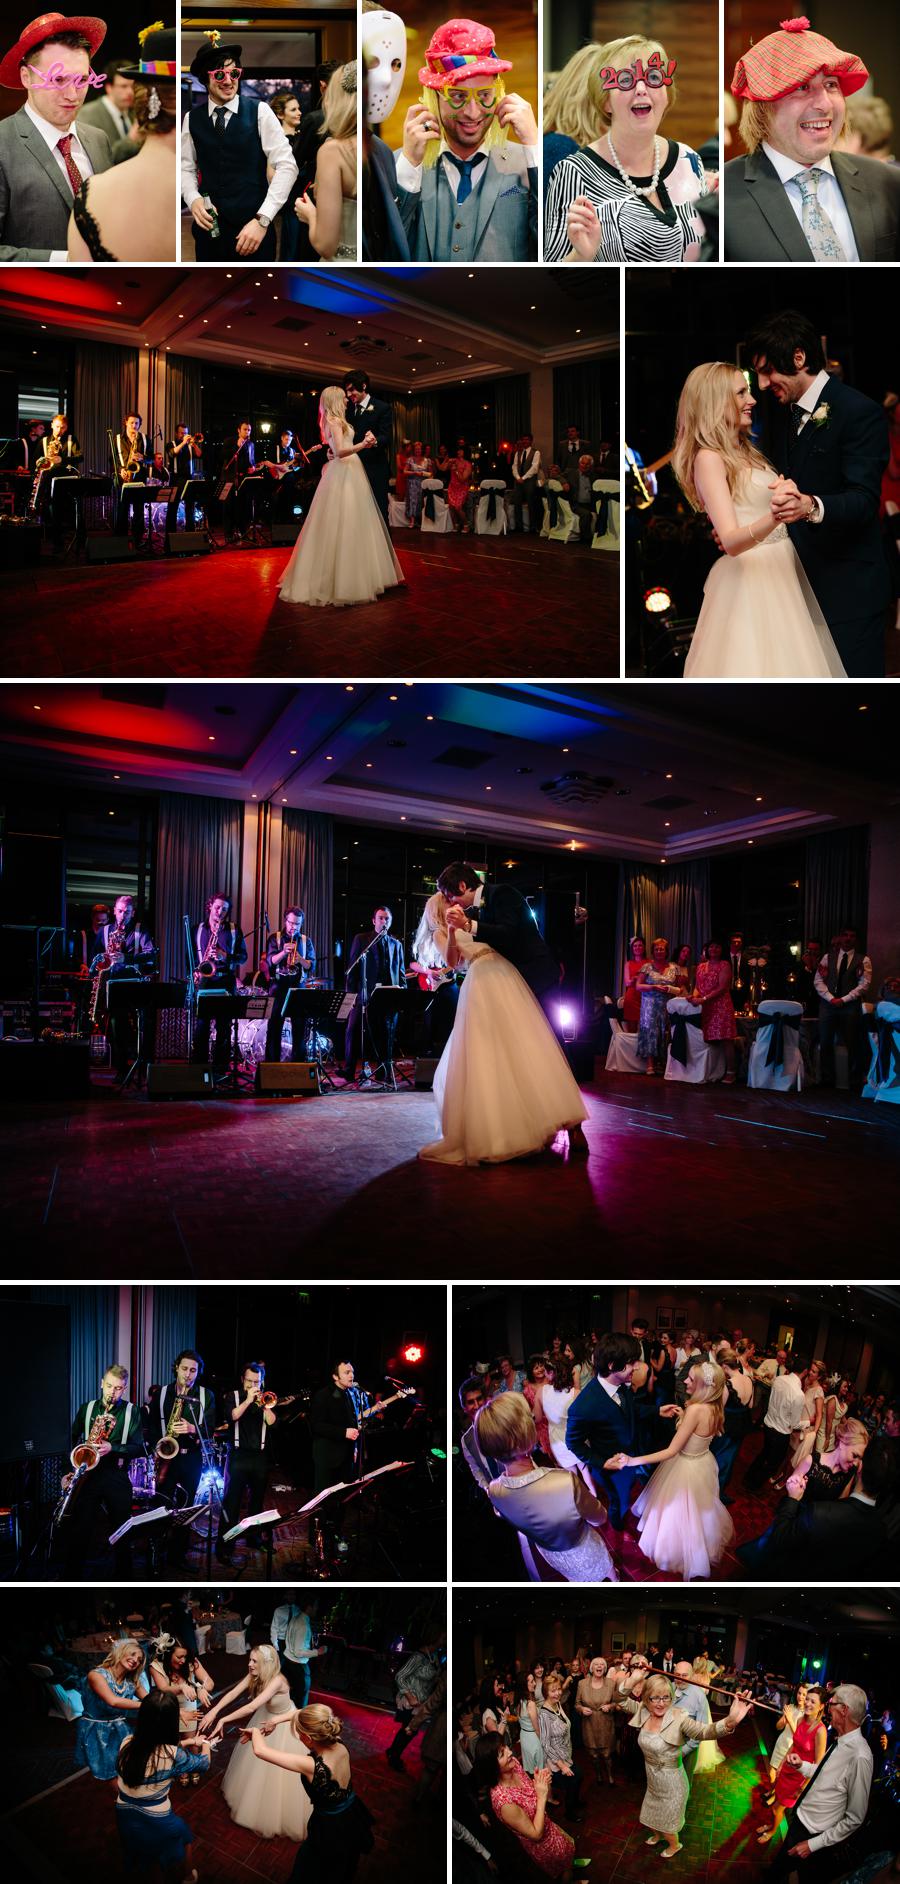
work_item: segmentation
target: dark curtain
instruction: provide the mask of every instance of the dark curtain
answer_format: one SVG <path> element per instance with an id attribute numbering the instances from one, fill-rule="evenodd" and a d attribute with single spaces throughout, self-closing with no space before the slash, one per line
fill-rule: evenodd
<path id="1" fill-rule="evenodd" d="M 554 453 L 557 441 L 564 437 L 569 426 L 576 425 L 582 434 L 596 447 L 604 437 L 608 438 L 616 433 L 614 413 L 604 411 L 603 385 L 610 372 L 609 364 L 591 360 L 553 367 L 554 423 Z"/>
<path id="2" fill-rule="evenodd" d="M 869 826 L 858 826 L 809 836 L 805 844 L 804 895 L 804 940 L 819 939 L 826 951 L 834 934 L 846 926 L 855 928 L 860 946 L 865 946 L 868 913 L 870 834 Z"/>
<path id="3" fill-rule="evenodd" d="M 314 943 L 318 958 L 331 955 L 333 895 L 333 822 L 329 815 L 288 810 L 283 813 L 279 918 L 286 907 L 292 904 L 302 908 L 306 917 L 306 931 Z M 325 960 L 320 966 L 326 978 L 331 974 L 331 963 Z"/>
<path id="4" fill-rule="evenodd" d="M 699 859 L 663 868 L 623 861 L 620 865 L 617 902 L 615 987 L 618 995 L 624 988 L 624 966 L 631 936 L 643 935 L 649 957 L 652 940 L 657 936 L 665 936 L 673 954 L 682 943 L 690 943 L 695 963 L 705 942 L 709 939 L 710 919 L 709 861 Z"/>
<path id="5" fill-rule="evenodd" d="M 160 946 L 162 978 L 177 978 L 186 972 L 183 919 L 187 913 L 193 929 L 204 916 L 207 899 L 219 892 L 232 898 L 232 920 L 241 928 L 241 914 L 238 904 L 241 874 L 243 807 L 240 802 L 197 796 L 163 793 L 159 802 L 156 881 L 156 938 Z"/>
<path id="6" fill-rule="evenodd" d="M 187 424 L 189 431 L 201 430 L 201 361 L 169 355 L 166 362 L 164 429 L 166 441 L 173 439 L 175 426 L 179 423 Z"/>
<path id="7" fill-rule="evenodd" d="M 391 471 L 395 470 L 397 454 L 406 437 L 413 443 L 418 440 L 434 456 L 441 441 L 440 431 L 439 401 L 436 393 L 427 393 L 405 400 L 397 398 L 393 399 L 393 448 Z"/>
<path id="8" fill-rule="evenodd" d="M 33 1299 L 51 1304 L 68 1306 L 70 1313 L 70 1412 L 73 1419 L 78 1407 L 98 1394 L 100 1381 L 109 1366 L 117 1362 L 129 1366 L 129 1355 L 116 1353 L 119 1293 L 117 1285 L 95 1285 L 90 1286 L 38 1285 L 31 1290 Z M 129 1381 L 128 1398 L 136 1397 Z"/>
<path id="9" fill-rule="evenodd" d="M 514 444 L 527 432 L 532 430 L 530 388 L 529 375 L 522 374 L 498 379 L 495 386 L 495 447 L 504 441 Z"/>
<path id="10" fill-rule="evenodd" d="M 167 1383 L 171 1378 L 173 1362 L 180 1351 L 196 1345 L 196 1289 L 190 1288 L 156 1286 L 153 1291 L 153 1327 L 151 1353 L 149 1357 L 149 1376 L 144 1385 L 144 1391 L 153 1383 Z"/>
<path id="11" fill-rule="evenodd" d="M 136 409 L 138 377 L 138 350 L 111 345 L 79 342 L 75 349 L 74 409 L 69 422 L 84 451 L 84 471 L 107 476 L 111 469 L 108 432 L 115 434 L 122 429 L 125 415 Z"/>

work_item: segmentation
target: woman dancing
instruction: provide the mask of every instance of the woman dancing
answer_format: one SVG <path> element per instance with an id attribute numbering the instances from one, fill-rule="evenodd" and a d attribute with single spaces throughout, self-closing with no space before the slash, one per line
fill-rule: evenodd
<path id="1" fill-rule="evenodd" d="M 349 1754 L 341 1738 L 342 1723 L 325 1704 L 310 1704 L 292 1715 L 291 1732 L 302 1745 L 287 1742 L 275 1722 L 251 1728 L 248 1735 L 253 1757 L 265 1768 L 300 1775 L 310 1833 L 298 1852 L 291 1875 L 292 1884 L 318 1884 L 327 1877 L 329 1884 L 353 1884 L 360 1856 L 373 1848 L 372 1817 L 353 1789 Z"/>
<path id="2" fill-rule="evenodd" d="M 668 1678 L 657 1673 L 644 1680 L 642 1673 L 620 1685 L 616 1706 L 629 1715 L 638 1731 L 638 1743 L 645 1760 L 647 1787 L 640 1813 L 640 1822 L 651 1831 L 646 1845 L 654 1847 L 665 1841 L 659 1857 L 670 1861 L 682 1847 L 679 1835 L 684 1825 L 690 1787 L 681 1756 L 685 1742 L 717 1740 L 730 1735 L 751 1710 L 752 1703 L 749 1691 L 736 1694 L 728 1715 L 703 1727 L 674 1703 L 674 1687 Z M 640 1703 L 630 1698 L 628 1691 L 640 1680 L 644 1681 Z"/>
<path id="3" fill-rule="evenodd" d="M 537 1693 L 537 1683 L 535 1673 L 529 1670 L 519 1674 L 516 1681 L 514 1704 L 519 1722 L 520 1734 L 519 1751 L 522 1764 L 526 1773 L 532 1775 L 544 1764 L 539 1729 Z"/>
<path id="4" fill-rule="evenodd" d="M 281 600 L 313 606 L 341 606 L 370 602 L 404 580 L 402 569 L 394 553 L 390 537 L 358 454 L 377 442 L 370 431 L 356 444 L 346 418 L 347 397 L 341 387 L 329 386 L 321 394 L 318 413 L 320 438 L 329 456 L 305 522 L 280 583 Z"/>
<path id="5" fill-rule="evenodd" d="M 692 1366 L 686 1383 L 687 1409 L 659 1409 L 679 1422 L 668 1448 L 646 1455 L 633 1456 L 619 1453 L 605 1463 L 608 1471 L 655 1463 L 658 1468 L 632 1508 L 637 1517 L 642 1551 L 662 1570 L 681 1574 L 685 1579 L 708 1578 L 735 1535 L 732 1519 L 720 1500 L 717 1464 L 710 1451 L 711 1441 L 723 1430 L 725 1377 L 721 1367 L 709 1361 Z"/>
<path id="6" fill-rule="evenodd" d="M 192 1864 L 192 1830 L 172 1809 L 169 1797 L 173 1778 L 198 1777 L 209 1769 L 210 1748 L 198 1740 L 179 1743 L 179 1708 L 175 1694 L 155 1690 L 140 1702 L 133 1733 L 127 1735 L 117 1756 L 116 1771 L 118 1779 L 116 1819 L 129 1876 L 142 1875 L 158 1866 L 164 1872 L 177 1865 L 185 1867 L 182 1872 L 183 1884 L 195 1884 L 199 1874 Z"/>
<path id="7" fill-rule="evenodd" d="M 552 1773 L 542 1766 L 528 1775 L 499 1735 L 489 1734 L 480 1736 L 475 1748 L 475 1772 L 478 1789 L 488 1789 L 494 1814 L 517 1838 L 526 1855 L 541 1872 L 552 1878 L 566 1880 L 571 1879 L 575 1848 L 573 1839 L 552 1821 L 547 1811 Z"/>
<path id="8" fill-rule="evenodd" d="M 788 1478 L 785 1488 L 791 1497 L 815 1501 L 834 1501 L 849 1498 L 869 1442 L 869 1434 L 860 1421 L 846 1417 L 835 1430 L 833 1447 L 815 1456 L 807 1456 Z"/>
<path id="9" fill-rule="evenodd" d="M 779 1768 L 774 1785 L 773 1819 L 772 1824 L 757 1831 L 759 1844 L 767 1844 L 775 1834 L 787 1811 L 795 1806 L 808 1780 L 797 1761 L 820 1764 L 825 1752 L 827 1733 L 824 1718 L 824 1693 L 818 1686 L 808 1686 L 801 1711 L 798 1715 L 790 1749 Z"/>
<path id="10" fill-rule="evenodd" d="M 573 1759 L 571 1722 L 563 1707 L 563 1693 L 574 1682 L 571 1674 L 566 1682 L 558 1674 L 549 1674 L 543 1679 L 541 1704 L 538 1714 L 540 1738 L 546 1765 L 562 1792 L 566 1817 L 570 1820 L 579 1816 L 580 1776 L 574 1768 Z"/>
<path id="11" fill-rule="evenodd" d="M 770 1756 L 769 1765 L 770 1788 L 766 1795 L 766 1803 L 771 1806 L 775 1804 L 775 1784 L 785 1756 L 792 1746 L 794 1731 L 802 1715 L 809 1684 L 801 1683 L 797 1689 L 794 1703 L 786 1702 L 778 1722 L 779 1733 Z"/>
<path id="12" fill-rule="evenodd" d="M 251 1729 L 264 1726 L 267 1732 L 276 1735 L 273 1751 L 289 1748 L 293 1710 L 288 1681 L 281 1672 L 277 1650 L 268 1642 L 250 1652 L 247 1675 L 216 1702 L 205 1716 L 202 1729 L 204 1738 L 219 1738 L 226 1725 L 236 1722 L 248 1723 L 232 1756 L 221 1787 L 235 1822 L 248 1827 L 264 1838 L 286 1836 L 298 1844 L 306 1838 L 311 1806 L 303 1790 L 288 1782 L 274 1760 L 269 1768 L 255 1761 L 249 1742 Z M 246 1704 L 226 1714 L 221 1712 L 243 1694 L 249 1696 Z"/>
<path id="13" fill-rule="evenodd" d="M 160 1692 L 173 1694 L 178 1702 L 181 1741 L 196 1737 L 200 1712 L 210 1709 L 214 1684 L 212 1676 L 205 1670 L 197 1656 L 191 1657 L 186 1647 L 176 1638 L 165 1634 L 156 1639 L 157 1653 L 150 1664 L 150 1678 Z M 181 1786 L 187 1786 L 189 1782 L 187 1773 L 180 1775 Z M 199 1774 L 195 1771 L 192 1776 L 192 1784 L 199 1784 Z"/>
<path id="14" fill-rule="evenodd" d="M 488 1496 L 496 1512 L 518 1529 L 523 1557 L 534 1580 L 616 1581 L 616 1570 L 606 1546 L 598 1533 L 607 1512 L 577 1472 L 536 1465 L 532 1456 L 538 1439 L 533 1418 L 524 1395 L 509 1391 L 498 1395 L 477 1412 L 475 1426 L 478 1444 L 484 1455 L 503 1467 L 502 1474 L 487 1485 Z"/>
<path id="15" fill-rule="evenodd" d="M 142 1700 L 149 1694 L 149 1683 L 145 1671 L 145 1654 L 139 1643 L 130 1638 L 123 1638 L 115 1643 L 100 1666 L 90 1671 L 82 1688 L 84 1712 L 78 1723 L 76 1742 L 76 1762 L 87 1764 L 94 1777 L 112 1782 L 116 1776 L 116 1762 L 120 1747 L 129 1733 L 132 1716 L 137 1716 Z"/>

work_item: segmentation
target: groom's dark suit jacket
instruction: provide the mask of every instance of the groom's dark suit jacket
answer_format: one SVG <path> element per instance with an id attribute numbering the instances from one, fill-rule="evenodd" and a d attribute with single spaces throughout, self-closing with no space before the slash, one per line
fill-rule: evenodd
<path id="1" fill-rule="evenodd" d="M 803 230 L 775 168 L 762 149 L 725 164 L 722 179 L 726 262 L 812 262 L 814 258 Z M 875 159 L 832 152 L 831 165 L 846 206 L 861 262 L 900 260 L 900 169 Z"/>
<path id="2" fill-rule="evenodd" d="M 370 430 L 374 434 L 378 443 L 359 454 L 377 504 L 386 522 L 387 513 L 392 433 L 392 412 L 389 404 L 375 399 L 369 394 L 369 407 L 364 412 L 358 407 L 348 406 L 347 421 L 353 425 L 354 443 L 358 443 Z"/>
<path id="3" fill-rule="evenodd" d="M 643 1476 L 643 1468 L 628 1468 L 612 1473 L 604 1471 L 604 1461 L 619 1451 L 634 1455 L 649 1449 L 645 1428 L 654 1409 L 638 1402 L 630 1387 L 623 1385 L 618 1390 L 620 1406 L 616 1404 L 595 1376 L 580 1392 L 569 1409 L 565 1444 L 588 1468 L 595 1483 L 609 1498 L 609 1519 L 619 1529 L 629 1506 L 633 1487 Z"/>
<path id="4" fill-rule="evenodd" d="M 477 927 L 476 940 L 483 942 L 512 962 L 539 1000 L 543 999 L 559 986 L 559 967 L 556 958 L 542 936 L 527 902 L 513 886 L 485 884 L 481 906 L 469 912 Z"/>

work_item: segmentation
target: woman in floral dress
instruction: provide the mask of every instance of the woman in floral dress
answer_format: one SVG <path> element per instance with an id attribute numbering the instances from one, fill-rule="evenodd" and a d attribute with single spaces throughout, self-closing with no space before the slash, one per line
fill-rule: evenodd
<path id="1" fill-rule="evenodd" d="M 669 944 L 666 938 L 657 938 L 652 942 L 650 962 L 643 965 L 636 982 L 640 995 L 640 1014 L 637 1043 L 637 1055 L 648 1062 L 646 1070 L 648 1074 L 660 1074 L 664 1071 L 667 1047 L 667 1002 L 679 994 L 678 970 L 669 957 Z"/>
<path id="2" fill-rule="evenodd" d="M 733 1084 L 735 1077 L 735 1043 L 737 1032 L 734 1007 L 731 994 L 732 972 L 730 962 L 723 960 L 721 942 L 712 940 L 706 944 L 705 958 L 697 965 L 696 984 L 691 999 L 702 1007 L 702 1029 L 704 1040 L 721 1044 L 725 1053 L 726 1065 L 725 1084 Z"/>

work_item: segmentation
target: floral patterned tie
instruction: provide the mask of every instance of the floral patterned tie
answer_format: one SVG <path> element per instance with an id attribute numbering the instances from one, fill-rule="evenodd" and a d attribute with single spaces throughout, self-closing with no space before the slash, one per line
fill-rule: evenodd
<path id="1" fill-rule="evenodd" d="M 819 178 L 823 173 L 814 166 L 803 175 L 799 175 L 794 179 L 801 193 L 802 205 L 802 227 L 816 263 L 845 263 L 848 259 L 831 220 L 818 201 Z"/>

